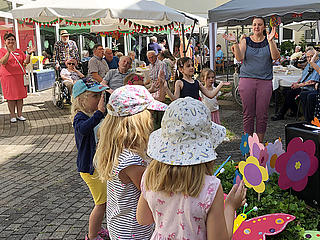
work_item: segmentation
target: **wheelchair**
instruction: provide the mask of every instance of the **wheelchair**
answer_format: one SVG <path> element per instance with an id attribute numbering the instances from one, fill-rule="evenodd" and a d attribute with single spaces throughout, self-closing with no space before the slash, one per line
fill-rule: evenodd
<path id="1" fill-rule="evenodd" d="M 56 80 L 54 83 L 52 90 L 52 96 L 53 104 L 60 109 L 63 109 L 65 104 L 65 103 L 70 104 L 71 104 L 71 95 L 67 87 L 63 82 L 63 79 L 61 78 L 59 70 L 56 70 Z"/>

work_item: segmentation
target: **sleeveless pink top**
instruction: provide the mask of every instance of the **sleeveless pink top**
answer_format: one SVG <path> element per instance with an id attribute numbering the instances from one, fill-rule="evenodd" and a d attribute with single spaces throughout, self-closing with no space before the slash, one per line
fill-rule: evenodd
<path id="1" fill-rule="evenodd" d="M 146 191 L 144 185 L 144 175 L 141 182 L 141 188 L 143 196 L 146 200 L 152 212 L 155 223 L 155 230 L 151 238 L 159 240 L 162 239 L 171 240 L 175 239 L 184 240 L 206 240 L 206 220 L 208 212 L 214 199 L 220 183 L 220 180 L 214 176 L 207 176 L 205 178 L 205 182 L 202 190 L 198 197 L 196 198 L 179 194 L 170 194 L 170 196 L 164 193 L 160 192 Z"/>

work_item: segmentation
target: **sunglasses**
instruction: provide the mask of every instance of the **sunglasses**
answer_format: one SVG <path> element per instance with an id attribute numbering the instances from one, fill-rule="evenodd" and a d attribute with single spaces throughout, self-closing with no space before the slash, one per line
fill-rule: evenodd
<path id="1" fill-rule="evenodd" d="M 75 65 L 75 63 L 67 63 L 67 65 Z"/>

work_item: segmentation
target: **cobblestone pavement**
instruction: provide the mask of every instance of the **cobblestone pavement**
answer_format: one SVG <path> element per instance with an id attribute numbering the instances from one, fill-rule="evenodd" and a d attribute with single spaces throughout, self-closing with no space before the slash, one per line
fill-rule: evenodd
<path id="1" fill-rule="evenodd" d="M 0 239 L 27 239 L 83 239 L 87 231 L 88 220 L 93 204 L 90 194 L 85 184 L 79 176 L 76 170 L 76 150 L 73 133 L 73 129 L 69 117 L 70 107 L 61 110 L 53 106 L 51 99 L 51 89 L 41 92 L 29 95 L 25 101 L 24 110 L 24 115 L 29 120 L 11 125 L 7 108 L 7 103 L 0 104 L 0 189 Z M 241 110 L 229 99 L 220 102 L 221 106 L 221 119 L 231 132 L 231 140 L 223 143 L 217 150 L 219 155 L 218 163 L 223 161 L 228 155 L 232 155 L 232 159 L 239 160 L 240 156 L 239 146 L 242 128 L 241 117 Z M 270 141 L 274 140 L 280 136 L 283 138 L 285 121 L 270 123 L 266 137 Z"/>

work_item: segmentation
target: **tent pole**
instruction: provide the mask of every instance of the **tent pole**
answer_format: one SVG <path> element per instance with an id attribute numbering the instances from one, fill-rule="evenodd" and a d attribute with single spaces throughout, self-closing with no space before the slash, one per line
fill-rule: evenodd
<path id="1" fill-rule="evenodd" d="M 191 41 L 191 38 L 193 34 L 196 22 L 196 20 L 194 20 L 194 22 L 190 36 L 189 40 L 188 41 L 187 48 L 186 48 L 187 50 L 189 46 Z"/>
<path id="2" fill-rule="evenodd" d="M 186 57 L 186 51 L 187 51 L 185 47 L 185 35 L 184 28 L 184 24 L 181 24 L 182 28 L 182 34 L 183 48 L 183 57 Z"/>
<path id="3" fill-rule="evenodd" d="M 319 41 L 320 39 L 320 20 L 317 20 L 317 25 L 318 35 Z"/>
<path id="4" fill-rule="evenodd" d="M 210 67 L 213 71 L 215 68 L 215 47 L 216 43 L 217 29 L 217 22 L 211 22 L 213 23 L 209 23 L 209 41 L 210 63 Z"/>
<path id="5" fill-rule="evenodd" d="M 138 58 L 140 62 L 141 58 L 141 54 L 142 42 L 142 37 L 139 33 L 139 49 L 138 47 L 139 58 Z"/>
<path id="6" fill-rule="evenodd" d="M 200 50 L 199 48 L 200 61 L 199 66 L 200 64 L 199 68 L 200 72 L 202 70 L 203 62 L 204 62 L 203 59 L 203 45 L 204 45 L 202 41 L 203 34 L 202 33 L 203 28 L 201 27 L 199 27 L 199 36 Z"/>
<path id="7" fill-rule="evenodd" d="M 229 69 L 230 71 L 229 64 L 229 53 L 228 46 L 228 42 L 226 39 L 225 41 L 227 54 L 226 52 L 226 57 L 227 63 L 226 61 L 227 65 L 227 83 L 229 80 Z M 227 36 L 229 33 L 229 28 L 227 25 Z"/>

